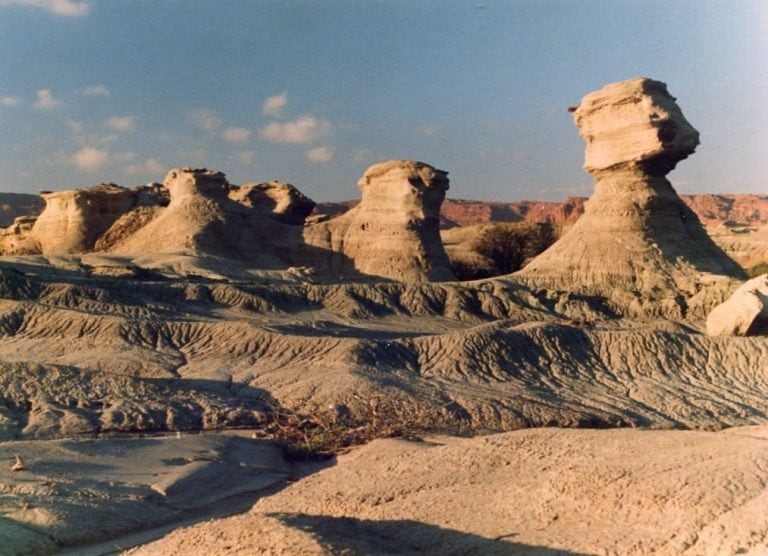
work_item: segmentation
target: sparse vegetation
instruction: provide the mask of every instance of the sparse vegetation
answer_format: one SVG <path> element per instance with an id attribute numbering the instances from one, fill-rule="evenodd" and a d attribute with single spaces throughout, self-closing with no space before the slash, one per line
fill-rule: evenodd
<path id="1" fill-rule="evenodd" d="M 474 249 L 478 254 L 490 260 L 493 265 L 489 268 L 482 268 L 469 264 L 464 261 L 454 261 L 453 266 L 454 274 L 461 280 L 467 280 L 478 279 L 507 274 L 517 271 L 527 264 L 530 260 L 553 244 L 558 236 L 557 226 L 552 222 L 548 221 L 540 223 L 499 223 L 485 228 L 475 243 Z"/>
<path id="2" fill-rule="evenodd" d="M 377 397 L 355 408 L 354 414 L 346 405 L 336 405 L 308 414 L 298 414 L 282 408 L 274 408 L 269 422 L 265 428 L 255 431 L 257 437 L 272 439 L 284 444 L 285 459 L 296 461 L 303 460 L 322 460 L 347 451 L 352 447 L 364 444 L 376 439 L 387 438 L 399 438 L 416 439 L 428 433 L 434 434 L 438 432 L 459 436 L 467 436 L 471 430 L 462 426 L 449 416 L 457 411 L 452 402 L 438 408 L 409 404 L 403 404 Z"/>

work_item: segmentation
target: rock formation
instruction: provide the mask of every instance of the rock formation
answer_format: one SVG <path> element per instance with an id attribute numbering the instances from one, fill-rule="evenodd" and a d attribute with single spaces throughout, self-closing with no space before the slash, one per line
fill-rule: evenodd
<path id="1" fill-rule="evenodd" d="M 707 334 L 715 336 L 747 336 L 768 333 L 768 274 L 757 277 L 746 282 L 741 286 L 724 302 L 713 309 L 707 318 L 706 324 Z"/>
<path id="2" fill-rule="evenodd" d="M 46 255 L 53 255 L 84 252 L 92 249 L 96 241 L 117 219 L 131 208 L 135 200 L 135 192 L 113 184 L 102 184 L 88 188 L 40 193 L 46 203 L 46 207 L 37 219 L 31 231 L 31 235 L 40 245 L 42 253 Z"/>
<path id="3" fill-rule="evenodd" d="M 615 288 L 644 292 L 667 290 L 694 292 L 701 272 L 742 278 L 742 270 L 711 241 L 696 216 L 678 196 L 665 176 L 682 160 L 692 154 L 699 142 L 699 134 L 687 121 L 664 83 L 644 78 L 636 78 L 627 81 L 611 84 L 585 97 L 573 114 L 581 136 L 586 141 L 585 170 L 594 176 L 596 182 L 594 194 L 586 204 L 584 214 L 562 238 L 528 265 L 520 275 L 531 280 L 574 290 L 611 291 Z"/>
<path id="4" fill-rule="evenodd" d="M 265 183 L 249 183 L 238 186 L 232 185 L 229 192 L 229 198 L 246 206 L 264 213 L 270 213 L 279 221 L 292 225 L 303 225 L 306 219 L 316 206 L 314 201 L 300 192 L 297 188 L 290 184 L 277 181 Z"/>
<path id="5" fill-rule="evenodd" d="M 389 161 L 369 167 L 357 184 L 363 193 L 361 203 L 340 217 L 306 227 L 304 235 L 306 243 L 328 254 L 325 261 L 317 261 L 317 266 L 330 266 L 332 273 L 342 274 L 356 271 L 363 274 L 402 281 L 438 281 L 455 279 L 439 236 L 440 208 L 449 185 L 447 173 L 422 162 L 410 161 Z"/>
<path id="6" fill-rule="evenodd" d="M 144 215 L 138 212 L 133 220 L 122 224 L 133 233 L 127 234 L 111 230 L 104 236 L 108 238 L 112 233 L 120 237 L 118 241 L 104 242 L 112 253 L 127 255 L 155 253 L 194 255 L 212 255 L 244 261 L 255 268 L 270 269 L 287 269 L 290 265 L 290 256 L 300 240 L 300 227 L 285 225 L 284 220 L 298 220 L 308 211 L 306 207 L 311 201 L 296 191 L 292 193 L 289 188 L 270 187 L 273 198 L 260 187 L 235 188 L 228 183 L 223 173 L 204 169 L 181 168 L 169 171 L 164 182 L 170 201 L 166 207 L 149 206 Z M 262 210 L 254 210 L 256 204 Z M 277 193 L 282 189 L 283 195 Z"/>
<path id="7" fill-rule="evenodd" d="M 32 229 L 37 219 L 37 216 L 21 216 L 15 218 L 14 222 L 8 227 L 0 229 L 0 253 L 4 255 L 23 255 L 40 253 L 41 248 L 39 243 L 32 235 Z"/>

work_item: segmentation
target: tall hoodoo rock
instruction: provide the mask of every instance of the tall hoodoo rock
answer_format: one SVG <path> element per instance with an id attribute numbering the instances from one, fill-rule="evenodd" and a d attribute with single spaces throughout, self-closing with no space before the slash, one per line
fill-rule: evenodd
<path id="1" fill-rule="evenodd" d="M 319 252 L 329 253 L 330 262 L 317 261 L 320 268 L 330 264 L 331 272 L 339 274 L 354 272 L 401 281 L 438 281 L 455 279 L 439 235 L 440 208 L 449 185 L 448 173 L 421 162 L 396 160 L 370 166 L 358 183 L 363 196 L 360 204 L 343 215 L 328 221 L 306 227 L 304 236 L 307 244 L 319 248 Z"/>
<path id="2" fill-rule="evenodd" d="M 85 252 L 93 248 L 95 242 L 117 219 L 131 208 L 135 200 L 135 192 L 113 184 L 101 184 L 90 188 L 40 193 L 46 203 L 46 207 L 35 222 L 30 235 L 39 243 L 43 254 L 50 255 Z"/>
<path id="3" fill-rule="evenodd" d="M 528 265 L 520 274 L 528 279 L 575 290 L 607 291 L 616 288 L 644 292 L 667 289 L 694 292 L 701 273 L 741 277 L 742 271 L 707 235 L 696 216 L 677 195 L 666 176 L 679 162 L 692 154 L 699 143 L 699 134 L 687 121 L 664 83 L 645 78 L 636 78 L 607 86 L 586 96 L 573 112 L 574 120 L 586 145 L 584 169 L 596 179 L 595 191 L 585 206 L 585 213 L 562 238 Z"/>

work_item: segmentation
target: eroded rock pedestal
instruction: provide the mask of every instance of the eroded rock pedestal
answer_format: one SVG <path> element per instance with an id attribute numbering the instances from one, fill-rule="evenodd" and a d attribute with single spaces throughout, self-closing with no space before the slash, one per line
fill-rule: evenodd
<path id="1" fill-rule="evenodd" d="M 691 293 L 696 291 L 702 273 L 740 278 L 743 271 L 708 236 L 696 216 L 678 196 L 665 176 L 681 161 L 692 154 L 699 143 L 699 134 L 687 121 L 664 83 L 645 78 L 635 79 L 608 85 L 584 98 L 573 114 L 581 136 L 586 141 L 585 168 L 596 180 L 594 193 L 586 204 L 584 214 L 562 238 L 528 265 L 520 274 L 531 280 L 573 290 L 604 291 L 616 288 L 639 292 L 651 292 L 666 289 Z"/>
<path id="2" fill-rule="evenodd" d="M 330 268 L 331 272 L 346 274 L 353 271 L 368 275 L 403 281 L 442 281 L 455 279 L 439 235 L 439 222 L 440 208 L 449 185 L 447 173 L 422 162 L 410 161 L 389 161 L 369 167 L 357 184 L 363 193 L 361 203 L 340 217 L 309 226 L 305 230 L 304 237 L 307 244 L 317 248 L 315 255 L 327 260 L 318 262 L 317 266 Z"/>

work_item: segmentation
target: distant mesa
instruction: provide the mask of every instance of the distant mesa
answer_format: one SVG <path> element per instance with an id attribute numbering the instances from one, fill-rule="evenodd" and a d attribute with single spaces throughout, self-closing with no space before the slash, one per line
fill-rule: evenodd
<path id="1" fill-rule="evenodd" d="M 695 214 L 678 196 L 665 176 L 682 160 L 692 154 L 699 143 L 699 134 L 687 121 L 664 83 L 645 78 L 636 78 L 606 86 L 586 96 L 572 114 L 586 145 L 584 169 L 596 178 L 594 193 L 586 204 L 584 214 L 562 238 L 528 265 L 519 275 L 531 280 L 574 290 L 609 291 L 616 289 L 645 292 L 668 290 L 696 293 L 700 273 L 741 278 L 744 272 L 709 238 Z"/>
<path id="2" fill-rule="evenodd" d="M 362 193 L 361 202 L 342 216 L 305 227 L 304 237 L 307 244 L 320 249 L 316 252 L 327 260 L 318 266 L 329 266 L 332 272 L 347 273 L 353 269 L 363 274 L 401 281 L 446 281 L 455 279 L 439 233 L 440 209 L 449 186 L 447 173 L 420 161 L 394 160 L 374 165 L 368 168 L 358 183 Z"/>

